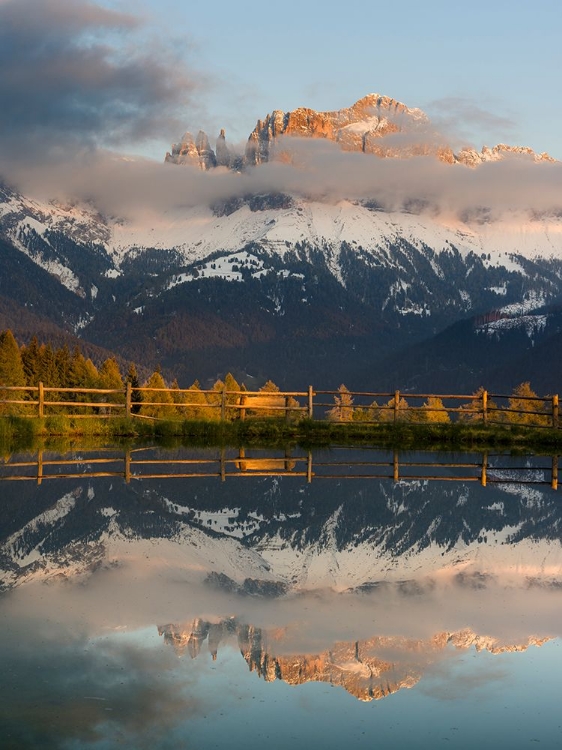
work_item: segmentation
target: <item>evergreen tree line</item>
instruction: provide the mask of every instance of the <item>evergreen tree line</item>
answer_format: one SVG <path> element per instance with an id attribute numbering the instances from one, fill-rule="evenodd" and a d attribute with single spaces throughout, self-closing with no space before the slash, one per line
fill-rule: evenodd
<path id="1" fill-rule="evenodd" d="M 73 404 L 103 402 L 125 404 L 125 384 L 131 385 L 132 412 L 149 417 L 217 420 L 221 418 L 222 392 L 245 391 L 245 386 L 228 373 L 224 380 L 218 379 L 209 391 L 203 391 L 197 379 L 187 390 L 180 390 L 177 380 L 167 385 L 158 367 L 141 385 L 135 363 L 131 363 L 123 376 L 116 358 L 108 358 L 98 367 L 76 347 L 71 352 L 67 346 L 55 348 L 48 344 L 40 344 L 35 336 L 27 345 L 19 346 L 10 329 L 0 332 L 0 400 L 22 401 L 18 405 L 0 403 L 0 414 L 31 414 L 36 412 L 24 402 L 37 400 L 37 392 L 16 391 L 2 391 L 1 387 L 37 387 L 40 382 L 47 388 L 102 389 L 117 392 L 103 394 L 91 393 L 55 392 L 54 400 Z M 334 406 L 327 412 L 328 420 L 340 422 L 392 422 L 396 419 L 401 422 L 420 423 L 449 423 L 451 418 L 441 399 L 435 396 L 429 397 L 420 408 L 412 408 L 404 397 L 400 397 L 395 410 L 395 397 L 380 406 L 375 400 L 368 406 L 355 406 L 352 393 L 342 384 L 334 398 Z M 551 424 L 551 407 L 532 390 L 529 381 L 515 387 L 506 407 L 502 408 L 490 400 L 487 404 L 489 422 L 531 426 L 547 426 Z M 279 389 L 271 380 L 259 390 L 264 393 L 258 416 L 284 416 L 284 410 L 266 407 L 279 406 L 283 399 L 274 399 Z M 463 422 L 482 422 L 483 389 L 479 388 L 471 401 L 461 406 L 457 419 Z M 228 393 L 225 402 L 225 418 L 234 420 L 240 416 L 239 397 Z M 104 407 L 85 407 L 80 408 L 77 413 L 99 413 Z M 291 398 L 287 406 L 297 406 L 297 402 Z M 49 413 L 55 413 L 57 407 L 49 407 Z M 153 390 L 139 391 L 140 387 Z M 66 411 L 63 405 L 58 411 Z"/>
<path id="2" fill-rule="evenodd" d="M 98 367 L 76 347 L 71 352 L 67 346 L 55 348 L 48 344 L 40 344 L 35 336 L 28 345 L 19 346 L 11 331 L 7 330 L 0 333 L 0 386 L 19 387 L 37 387 L 40 382 L 47 388 L 95 389 L 114 390 L 119 392 L 111 394 L 57 392 L 45 400 L 67 401 L 71 403 L 84 403 L 107 402 L 119 404 L 125 404 L 125 387 L 128 382 L 131 386 L 132 413 L 161 418 L 179 416 L 188 419 L 221 419 L 222 391 L 238 391 L 245 390 L 230 373 L 215 382 L 210 392 L 204 392 L 197 380 L 186 390 L 181 391 L 176 379 L 168 386 L 159 368 L 141 384 L 135 363 L 130 364 L 127 372 L 123 376 L 116 358 L 108 358 Z M 37 399 L 37 392 L 15 391 L 4 391 L 0 390 L 0 400 L 24 401 Z M 13 413 L 25 414 L 34 413 L 26 403 L 16 405 L 0 405 L 0 414 Z M 231 420 L 238 415 L 239 410 L 232 406 L 237 403 L 237 396 L 227 395 L 224 415 Z M 278 392 L 279 388 L 269 380 L 260 390 L 266 393 Z M 95 413 L 103 407 L 84 407 L 76 413 Z M 267 417 L 276 414 L 273 410 L 259 412 Z M 49 407 L 49 413 L 55 413 L 56 407 Z M 140 387 L 154 390 L 140 392 Z M 65 412 L 64 405 L 59 411 Z"/>

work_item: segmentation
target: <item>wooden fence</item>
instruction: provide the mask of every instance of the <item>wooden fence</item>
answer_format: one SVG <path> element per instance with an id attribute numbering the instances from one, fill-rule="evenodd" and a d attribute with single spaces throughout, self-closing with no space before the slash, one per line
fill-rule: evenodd
<path id="1" fill-rule="evenodd" d="M 238 477 L 286 476 L 300 478 L 310 483 L 314 480 L 389 480 L 396 482 L 433 481 L 446 482 L 478 482 L 484 487 L 492 484 L 549 485 L 553 490 L 558 490 L 559 456 L 534 456 L 532 466 L 526 458 L 513 459 L 502 454 L 455 454 L 448 460 L 443 455 L 437 460 L 430 454 L 402 454 L 397 451 L 361 451 L 345 448 L 317 454 L 288 450 L 283 453 L 256 449 L 225 449 L 207 450 L 204 454 L 170 458 L 152 454 L 152 449 L 141 448 L 104 455 L 97 450 L 90 455 L 81 452 L 79 456 L 57 455 L 40 450 L 33 459 L 16 456 L 0 461 L 0 481 L 33 481 L 39 485 L 48 480 L 107 478 L 121 478 L 127 483 L 137 480 L 216 478 L 222 481 Z"/>
<path id="2" fill-rule="evenodd" d="M 47 387 L 39 382 L 38 386 L 12 387 L 0 385 L 0 415 L 18 414 L 43 418 L 57 414 L 78 418 L 94 416 L 104 418 L 123 416 L 133 419 L 203 418 L 218 420 L 243 420 L 249 417 L 276 417 L 295 422 L 303 418 L 325 420 L 337 423 L 361 422 L 366 424 L 448 422 L 479 422 L 485 424 L 519 424 L 536 427 L 560 428 L 558 394 L 548 397 L 496 394 L 483 390 L 471 395 L 388 392 L 353 392 L 343 388 L 336 390 L 316 390 L 310 385 L 306 391 L 248 391 L 176 389 L 139 387 L 134 389 L 129 383 L 122 389 L 75 388 Z"/>

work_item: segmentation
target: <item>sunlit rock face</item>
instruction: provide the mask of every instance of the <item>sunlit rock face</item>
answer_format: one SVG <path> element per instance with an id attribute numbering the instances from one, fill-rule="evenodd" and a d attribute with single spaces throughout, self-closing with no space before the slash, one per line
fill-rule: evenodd
<path id="1" fill-rule="evenodd" d="M 546 152 L 536 153 L 530 147 L 512 146 L 500 143 L 492 148 L 484 146 L 480 152 L 469 148 L 463 148 L 455 156 L 455 161 L 470 167 L 476 167 L 485 162 L 490 162 L 499 161 L 508 157 L 514 156 L 527 158 L 535 162 L 553 162 L 557 161 Z"/>
<path id="2" fill-rule="evenodd" d="M 416 685 L 427 668 L 443 658 L 446 649 L 487 651 L 493 654 L 525 651 L 531 646 L 540 647 L 551 639 L 531 636 L 521 643 L 502 643 L 497 638 L 479 635 L 470 629 L 453 632 L 440 632 L 428 639 L 407 638 L 402 636 L 376 636 L 361 640 L 336 642 L 331 648 L 315 653 L 283 653 L 285 630 L 267 630 L 243 623 L 232 617 L 213 623 L 197 618 L 189 625 L 168 624 L 157 628 L 166 643 L 173 647 L 178 656 L 188 655 L 195 659 L 201 652 L 205 644 L 215 661 L 220 645 L 234 639 L 250 670 L 267 681 L 281 680 L 294 686 L 309 682 L 322 682 L 341 687 L 361 701 L 378 700 L 406 688 L 411 688 Z"/>
<path id="3" fill-rule="evenodd" d="M 261 164 L 270 161 L 291 161 L 291 157 L 281 139 L 285 137 L 324 139 L 337 143 L 343 150 L 373 154 L 381 158 L 407 158 L 432 155 L 445 163 L 476 167 L 486 162 L 497 161 L 512 156 L 526 157 L 535 161 L 556 161 L 546 153 L 537 154 L 531 148 L 499 144 L 491 148 L 484 146 L 480 152 L 468 146 L 455 153 L 431 125 L 425 113 L 417 108 L 411 108 L 390 97 L 374 93 L 365 96 L 351 106 L 338 110 L 320 112 L 304 107 L 287 112 L 276 110 L 258 121 L 247 142 L 244 155 L 235 156 L 227 147 L 224 130 L 220 131 L 214 152 L 205 133 L 201 131 L 195 139 L 188 131 L 179 143 L 173 145 L 171 153 L 166 154 L 165 161 L 177 164 L 192 164 L 205 170 L 218 166 L 237 169 Z"/>
<path id="4" fill-rule="evenodd" d="M 202 170 L 207 170 L 217 166 L 217 160 L 215 153 L 211 147 L 207 134 L 203 131 L 199 131 L 195 139 L 190 132 L 186 132 L 179 143 L 173 145 L 171 153 L 167 153 L 165 159 L 166 162 L 184 165 L 189 165 L 198 167 Z M 224 138 L 224 131 L 221 132 Z"/>
<path id="5" fill-rule="evenodd" d="M 338 143 L 344 150 L 382 154 L 378 141 L 382 136 L 411 130 L 428 121 L 425 115 L 420 109 L 411 109 L 391 98 L 377 94 L 369 94 L 350 107 L 335 111 L 319 112 L 306 108 L 299 108 L 290 112 L 274 111 L 263 120 L 259 120 L 254 130 L 250 135 L 246 149 L 246 161 L 251 164 L 258 164 L 271 159 L 276 139 L 282 136 L 288 136 L 310 138 L 324 138 Z"/>

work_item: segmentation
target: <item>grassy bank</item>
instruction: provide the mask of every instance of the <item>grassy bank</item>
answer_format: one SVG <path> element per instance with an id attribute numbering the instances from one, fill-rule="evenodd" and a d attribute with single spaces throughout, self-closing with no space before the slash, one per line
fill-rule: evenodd
<path id="1" fill-rule="evenodd" d="M 562 430 L 513 425 L 487 426 L 480 424 L 415 424 L 405 423 L 372 425 L 359 422 L 334 422 L 303 420 L 299 422 L 287 422 L 277 419 L 251 419 L 233 422 L 172 420 L 152 421 L 120 418 L 110 419 L 88 418 L 78 419 L 62 416 L 52 416 L 44 419 L 21 417 L 0 417 L 0 447 L 5 451 L 19 450 L 77 444 L 83 447 L 104 444 L 139 443 L 155 440 L 164 445 L 278 445 L 299 444 L 304 447 L 324 446 L 334 444 L 374 445 L 399 449 L 429 448 L 438 449 L 478 450 L 497 449 L 550 452 L 562 451 Z"/>

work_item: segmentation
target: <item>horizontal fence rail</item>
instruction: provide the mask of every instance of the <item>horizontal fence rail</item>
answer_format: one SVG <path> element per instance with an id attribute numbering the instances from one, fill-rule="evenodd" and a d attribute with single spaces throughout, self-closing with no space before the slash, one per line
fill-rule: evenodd
<path id="1" fill-rule="evenodd" d="M 443 457 L 436 461 L 392 451 L 370 457 L 332 451 L 329 459 L 322 455 L 315 457 L 312 452 L 301 454 L 287 450 L 282 454 L 240 448 L 209 451 L 204 455 L 184 458 L 163 458 L 147 455 L 148 449 L 134 449 L 107 456 L 81 454 L 75 457 L 53 455 L 41 450 L 31 459 L 16 458 L 0 461 L 0 481 L 33 481 L 40 485 L 46 480 L 108 478 L 121 478 L 127 483 L 138 480 L 205 478 L 229 479 L 239 477 L 299 477 L 310 483 L 317 480 L 344 480 L 371 479 L 398 482 L 478 482 L 485 487 L 491 484 L 548 485 L 554 490 L 558 490 L 559 456 L 534 457 L 540 465 L 530 466 L 526 459 L 521 458 L 522 465 L 515 464 L 502 454 L 491 456 L 486 453 L 461 460 L 457 457 L 448 461 Z"/>
<path id="2" fill-rule="evenodd" d="M 188 419 L 241 420 L 258 417 L 281 418 L 291 422 L 305 418 L 341 423 L 383 424 L 408 422 L 413 424 L 454 422 L 493 425 L 513 425 L 557 429 L 561 428 L 558 394 L 549 396 L 493 394 L 483 389 L 475 394 L 440 394 L 393 392 L 350 391 L 343 386 L 336 390 L 317 390 L 310 386 L 305 391 L 233 390 L 132 387 L 130 383 L 119 389 L 48 387 L 40 383 L 36 386 L 0 386 L 0 415 L 18 415 L 42 418 L 57 415 L 64 415 L 74 418 L 92 417 L 160 420 L 179 418 Z"/>

